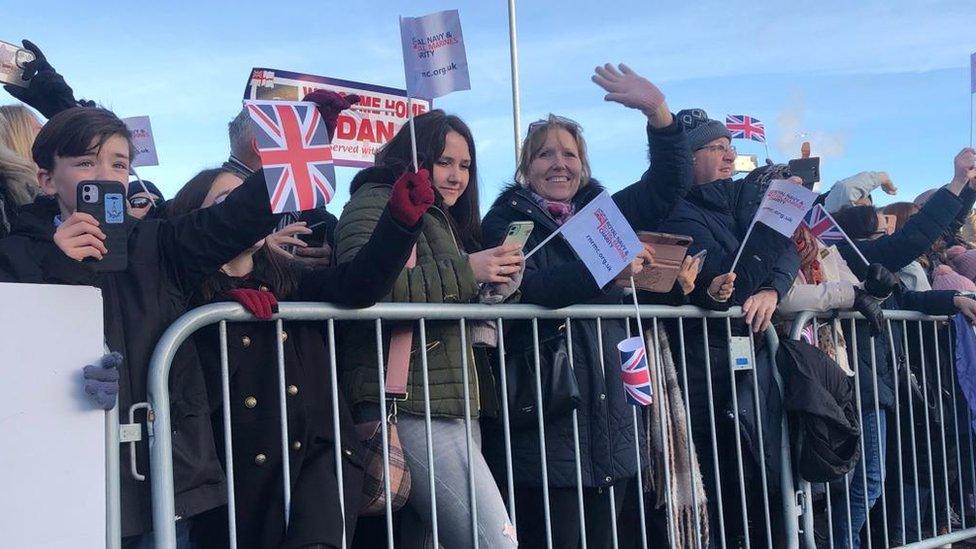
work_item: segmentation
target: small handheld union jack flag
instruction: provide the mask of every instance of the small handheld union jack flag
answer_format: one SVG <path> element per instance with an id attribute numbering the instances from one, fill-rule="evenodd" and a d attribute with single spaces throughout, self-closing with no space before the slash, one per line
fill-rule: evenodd
<path id="1" fill-rule="evenodd" d="M 766 143 L 764 124 L 756 118 L 745 115 L 727 115 L 726 125 L 730 132 L 733 139 L 746 139 Z"/>
<path id="2" fill-rule="evenodd" d="M 309 102 L 261 101 L 248 101 L 244 102 L 253 122 L 257 148 L 262 161 L 273 212 L 277 213 L 308 210 L 324 206 L 333 198 L 335 186 L 335 174 L 331 147 L 326 126 L 314 103 Z"/>
<path id="3" fill-rule="evenodd" d="M 809 229 L 811 233 L 827 246 L 829 246 L 845 240 L 845 234 L 827 211 L 823 209 L 822 205 L 816 204 L 808 213 L 803 220 L 803 224 Z"/>
<path id="4" fill-rule="evenodd" d="M 653 402 L 649 370 L 644 342 L 640 336 L 635 336 L 622 341 L 617 345 L 621 360 L 621 375 L 627 399 L 632 405 L 647 406 Z"/>

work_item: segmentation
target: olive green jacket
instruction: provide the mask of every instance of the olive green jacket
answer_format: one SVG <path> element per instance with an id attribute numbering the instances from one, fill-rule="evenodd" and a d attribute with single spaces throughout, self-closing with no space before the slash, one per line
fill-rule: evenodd
<path id="1" fill-rule="evenodd" d="M 422 217 L 423 227 L 416 245 L 416 265 L 401 272 L 391 293 L 381 301 L 389 302 L 426 303 L 468 303 L 476 298 L 479 288 L 467 259 L 461 248 L 445 211 L 434 205 Z M 460 329 L 458 321 L 430 321 L 425 323 L 431 415 L 443 417 L 464 418 L 464 388 Z M 393 182 L 387 170 L 374 168 L 360 173 L 354 181 L 352 197 L 344 209 L 336 229 L 336 257 L 338 263 L 350 262 L 368 240 L 390 197 Z M 350 404 L 378 401 L 377 358 L 375 324 L 371 322 L 349 322 L 342 331 L 339 350 L 342 388 Z M 416 414 L 424 414 L 423 376 L 420 349 L 419 323 L 413 322 L 414 326 L 407 400 L 398 403 L 398 411 Z M 468 336 L 466 348 L 468 372 L 468 389 L 472 416 L 476 416 L 479 409 L 477 369 Z M 390 335 L 397 322 L 383 322 L 384 356 L 387 360 Z"/>

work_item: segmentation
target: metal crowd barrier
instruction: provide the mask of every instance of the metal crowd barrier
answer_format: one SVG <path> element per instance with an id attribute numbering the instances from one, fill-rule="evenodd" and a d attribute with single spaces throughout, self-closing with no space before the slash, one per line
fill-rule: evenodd
<path id="1" fill-rule="evenodd" d="M 864 547 L 939 547 L 976 536 L 976 525 L 966 518 L 974 503 L 966 500 L 976 491 L 976 467 L 973 462 L 972 416 L 955 378 L 953 339 L 944 317 L 929 316 L 909 311 L 885 311 L 885 339 L 870 337 L 871 374 L 876 378 L 878 369 L 876 347 L 886 341 L 891 357 L 904 353 L 905 362 L 893 361 L 894 413 L 887 413 L 880 407 L 877 383 L 870 401 L 862 402 L 860 394 L 861 381 L 856 358 L 849 362 L 854 375 L 858 415 L 873 412 L 874 429 L 880 431 L 881 417 L 886 417 L 886 435 L 879 438 L 888 447 L 875 449 L 885 472 L 880 483 L 880 495 L 872 506 L 868 500 L 869 482 L 865 467 L 856 478 L 852 470 L 842 481 L 816 487 L 797 476 L 797 500 L 802 503 L 801 533 L 805 548 L 851 546 L 861 534 L 851 529 L 851 489 L 860 489 L 864 499 L 856 503 L 869 509 L 865 526 Z M 841 326 L 850 356 L 858 357 L 857 331 L 868 329 L 859 315 L 850 312 L 819 314 L 804 312 L 795 317 L 790 337 L 798 340 L 805 326 L 814 322 L 814 338 L 819 337 L 819 324 Z M 815 512 L 814 489 L 820 500 L 817 505 L 825 505 L 823 514 Z M 860 460 L 864 460 L 868 451 L 862 435 Z M 838 349 L 838 330 L 833 330 L 834 341 L 827 343 Z M 842 521 L 839 530 L 834 514 Z M 918 394 L 911 388 L 918 385 Z M 887 444 L 893 437 L 895 445 Z"/>
<path id="2" fill-rule="evenodd" d="M 504 362 L 504 323 L 516 320 L 531 321 L 537 365 L 539 344 L 538 325 L 539 320 L 596 320 L 634 318 L 633 306 L 605 306 L 583 305 L 554 310 L 524 305 L 493 306 L 471 305 L 383 304 L 366 309 L 353 310 L 315 303 L 281 303 L 274 321 L 280 337 L 283 321 L 325 321 L 326 337 L 332 348 L 328 367 L 332 382 L 333 427 L 338 434 L 337 366 L 334 346 L 336 321 L 374 321 L 377 341 L 382 341 L 382 321 L 408 320 L 418 322 L 425 386 L 427 378 L 425 323 L 429 321 L 457 321 L 463 334 L 466 321 L 485 320 L 495 322 L 499 333 L 500 376 L 505 449 L 506 481 L 508 492 L 507 506 L 511 522 L 516 525 L 515 500 L 513 493 L 512 450 Z M 148 394 L 153 416 L 150 432 L 150 463 L 155 543 L 158 548 L 175 548 L 175 515 L 168 377 L 171 362 L 179 346 L 197 330 L 208 325 L 219 323 L 221 358 L 224 427 L 230 429 L 230 417 L 226 331 L 226 322 L 255 321 L 238 304 L 220 303 L 205 306 L 186 313 L 167 330 L 158 343 L 150 365 Z M 781 464 L 779 509 L 771 511 L 768 490 L 761 490 L 763 506 L 759 511 L 746 504 L 747 492 L 754 498 L 756 486 L 747 486 L 743 475 L 744 451 L 740 436 L 736 436 L 737 482 L 718 482 L 719 489 L 737 484 L 735 497 L 739 498 L 742 523 L 738 543 L 750 548 L 751 543 L 772 547 L 774 543 L 770 525 L 777 522 L 783 525 L 787 547 L 797 547 L 799 538 L 797 528 L 798 508 L 794 499 L 793 477 L 789 459 L 788 433 L 785 420 L 781 426 L 783 444 L 778 453 Z M 708 346 L 708 325 L 724 320 L 726 333 L 732 335 L 732 322 L 741 316 L 741 311 L 715 312 L 689 307 L 641 306 L 641 316 L 652 329 L 654 347 L 649 349 L 659 366 L 657 330 L 659 320 L 667 320 L 677 325 L 679 341 L 671 343 L 679 383 L 687 384 L 689 367 L 706 367 L 709 394 L 712 401 L 710 365 L 706 354 L 705 364 L 689 364 L 686 358 L 685 326 L 698 321 L 704 329 L 704 341 L 691 342 Z M 228 431 L 225 442 L 228 508 L 231 546 L 235 546 L 232 436 Z M 640 465 L 637 479 L 640 547 L 648 547 L 647 512 L 641 487 L 641 472 L 646 461 L 637 444 L 637 458 Z M 583 490 L 580 480 L 579 435 L 575 411 L 573 415 L 578 500 L 580 508 L 582 546 L 586 547 Z M 725 547 L 736 542 L 726 539 L 726 526 L 722 509 L 724 497 L 718 494 L 718 524 L 711 525 L 712 546 Z M 730 366 L 732 380 L 731 413 L 738 434 L 739 403 L 735 401 L 737 376 L 749 375 L 756 381 L 756 368 L 744 371 Z M 552 518 L 549 513 L 548 477 L 543 459 L 542 478 L 547 541 L 552 546 Z M 714 473 L 719 477 L 718 464 L 731 456 L 718 456 L 715 441 L 716 407 L 709 403 Z M 429 395 L 424 390 L 428 467 L 433 469 Z M 544 456 L 546 440 L 537 367 L 537 399 L 539 442 Z M 465 421 L 469 465 L 474 447 L 471 434 L 471 413 L 465 390 Z M 285 395 L 283 346 L 279 343 L 277 351 L 279 378 L 279 395 Z M 340 510 L 344 508 L 341 467 L 340 443 L 335 445 Z M 283 459 L 283 491 L 287 518 L 290 489 L 287 459 Z M 282 445 L 287 445 L 286 398 L 280 396 Z M 662 376 L 653 376 L 655 401 L 652 406 L 663 406 Z M 468 466 L 472 526 L 476 520 L 474 476 Z M 696 539 L 688 546 L 703 547 L 697 504 L 694 500 Z M 614 544 L 634 541 L 621 538 L 613 509 L 610 523 Z M 763 484 L 767 483 L 763 436 L 760 428 L 760 471 Z M 691 437 L 691 423 L 706 419 L 692 416 L 689 401 L 684 399 L 689 441 Z M 775 353 L 779 341 L 771 328 L 765 335 L 769 352 Z M 392 514 L 388 506 L 385 519 L 389 546 L 393 546 Z M 634 406 L 634 436 L 641 427 L 638 417 L 643 411 Z M 431 497 L 435 545 L 437 533 L 436 507 Z M 674 540 L 675 531 L 668 511 L 668 539 Z M 669 460 L 665 459 L 665 483 L 670 482 L 671 474 Z M 672 495 L 666 490 L 666 510 L 671 510 Z M 381 417 L 387 416 L 385 402 L 380 398 Z M 757 413 L 761 408 L 757 389 L 754 393 Z M 385 422 L 381 422 L 384 443 L 387 439 Z M 572 349 L 572 329 L 565 333 Z M 382 350 L 378 359 L 378 371 L 382 372 Z M 290 456 L 287 447 L 282 446 L 282 456 Z M 755 348 L 751 347 L 752 361 L 755 365 Z M 781 382 L 774 370 L 775 381 L 781 388 Z M 471 546 L 478 547 L 476 533 Z M 611 486 L 610 503 L 615 502 Z M 619 366 L 602 364 L 603 369 Z M 664 411 L 659 407 L 659 417 L 664 417 Z M 466 389 L 471 381 L 465 376 Z M 343 532 L 344 542 L 350 533 Z M 434 495 L 433 480 L 429 488 Z"/>

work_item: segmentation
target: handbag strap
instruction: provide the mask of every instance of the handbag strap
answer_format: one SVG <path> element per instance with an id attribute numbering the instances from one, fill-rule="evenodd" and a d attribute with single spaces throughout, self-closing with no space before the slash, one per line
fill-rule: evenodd
<path id="1" fill-rule="evenodd" d="M 398 324 L 393 330 L 390 341 L 385 382 L 385 393 L 387 399 L 403 399 L 407 397 L 407 386 L 413 330 L 412 323 L 407 322 Z M 406 268 L 413 268 L 416 264 L 416 246 L 415 244 L 406 263 Z"/>

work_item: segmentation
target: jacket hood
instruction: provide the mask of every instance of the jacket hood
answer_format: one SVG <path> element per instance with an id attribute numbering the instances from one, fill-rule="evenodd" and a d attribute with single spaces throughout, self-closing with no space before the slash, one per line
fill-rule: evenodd
<path id="1" fill-rule="evenodd" d="M 392 169 L 385 166 L 373 166 L 359 171 L 354 177 L 350 185 L 350 195 L 355 193 L 359 188 L 368 183 L 376 183 L 388 185 L 393 185 L 399 175 Z"/>
<path id="2" fill-rule="evenodd" d="M 34 239 L 51 241 L 55 230 L 54 219 L 61 211 L 55 198 L 47 196 L 40 196 L 32 203 L 22 207 L 16 220 L 12 226 L 10 234 L 24 236 Z"/>

